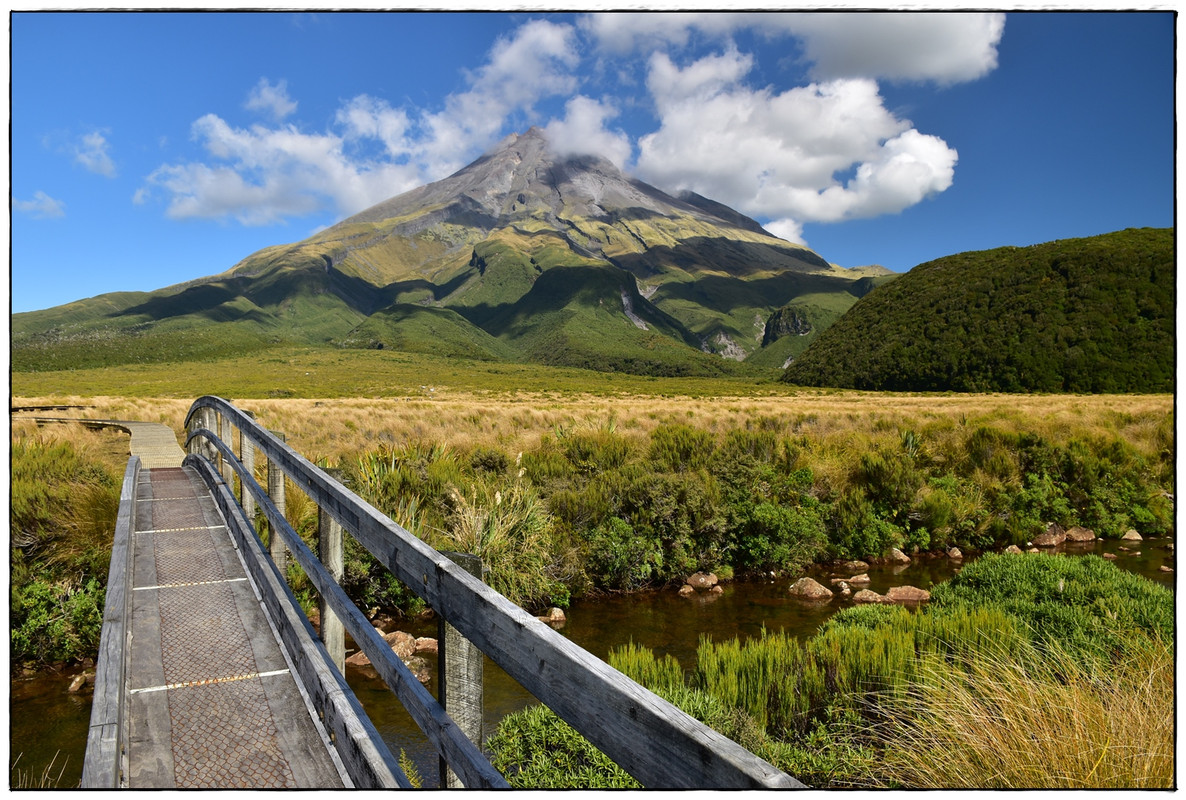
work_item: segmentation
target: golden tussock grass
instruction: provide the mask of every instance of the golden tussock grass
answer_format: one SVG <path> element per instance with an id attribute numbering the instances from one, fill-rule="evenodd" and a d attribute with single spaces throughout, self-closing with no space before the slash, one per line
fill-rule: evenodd
<path id="1" fill-rule="evenodd" d="M 285 433 L 289 443 L 306 457 L 336 462 L 382 444 L 438 443 L 466 451 L 478 446 L 499 448 L 511 455 L 537 447 L 542 437 L 565 431 L 612 429 L 621 435 L 643 438 L 663 423 L 681 423 L 719 434 L 738 428 L 761 428 L 811 443 L 815 463 L 829 464 L 843 450 L 871 448 L 878 441 L 896 440 L 903 430 L 919 433 L 924 447 L 942 453 L 945 443 L 982 426 L 1009 432 L 1028 432 L 1058 443 L 1073 438 L 1121 438 L 1147 458 L 1173 446 L 1173 397 L 1169 395 L 932 395 L 788 390 L 785 395 L 694 397 L 636 394 L 613 396 L 521 392 L 502 394 L 441 390 L 434 397 L 363 399 L 236 399 L 237 406 L 255 413 L 265 427 Z M 171 426 L 181 438 L 190 399 L 58 396 L 13 398 L 13 405 L 63 404 L 86 405 L 86 409 L 44 412 L 53 416 L 156 421 Z"/>
<path id="2" fill-rule="evenodd" d="M 1014 654 L 980 655 L 970 659 L 965 672 L 941 661 L 930 664 L 897 715 L 879 731 L 885 744 L 885 760 L 877 767 L 878 782 L 924 789 L 1149 789 L 1174 787 L 1175 716 L 1173 647 L 1135 636 L 1121 661 L 1101 666 L 1052 651 L 1026 665 Z"/>

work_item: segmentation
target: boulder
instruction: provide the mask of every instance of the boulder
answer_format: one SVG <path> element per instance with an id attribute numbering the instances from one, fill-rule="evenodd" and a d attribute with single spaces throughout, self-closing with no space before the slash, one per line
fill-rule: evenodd
<path id="1" fill-rule="evenodd" d="M 1066 540 L 1072 542 L 1090 542 L 1096 540 L 1096 535 L 1092 530 L 1084 528 L 1080 526 L 1074 526 L 1066 531 Z"/>
<path id="2" fill-rule="evenodd" d="M 72 678 L 67 690 L 70 693 L 77 693 L 83 689 L 87 682 L 88 678 L 87 673 L 79 673 Z"/>
<path id="3" fill-rule="evenodd" d="M 886 597 L 868 589 L 864 589 L 853 594 L 852 601 L 858 604 L 884 604 L 894 602 Z"/>
<path id="4" fill-rule="evenodd" d="M 1122 539 L 1126 541 L 1141 541 L 1142 537 L 1136 530 L 1130 528 L 1124 535 Z"/>
<path id="5" fill-rule="evenodd" d="M 861 573 L 863 574 L 856 575 L 850 578 L 848 582 L 855 586 L 866 586 L 872 581 L 867 573 Z"/>
<path id="6" fill-rule="evenodd" d="M 718 584 L 718 577 L 712 573 L 697 572 L 687 578 L 686 583 L 696 589 L 707 590 Z"/>
<path id="7" fill-rule="evenodd" d="M 846 584 L 841 583 L 836 592 L 842 597 L 847 598 L 852 595 L 852 591 L 850 587 Z"/>
<path id="8" fill-rule="evenodd" d="M 839 569 L 851 573 L 859 573 L 867 571 L 869 567 L 868 563 L 860 560 L 851 560 L 842 563 L 839 565 Z"/>
<path id="9" fill-rule="evenodd" d="M 1011 545 L 1003 551 L 1008 554 L 1022 554 L 1023 551 L 1016 545 Z"/>
<path id="10" fill-rule="evenodd" d="M 1063 544 L 1067 538 L 1065 530 L 1056 523 L 1050 523 L 1045 532 L 1035 537 L 1032 544 L 1039 547 L 1054 547 Z"/>
<path id="11" fill-rule="evenodd" d="M 892 548 L 888 560 L 893 564 L 911 564 L 911 558 L 897 548 Z"/>
<path id="12" fill-rule="evenodd" d="M 384 639 L 392 649 L 396 656 L 405 661 L 414 654 L 416 647 L 416 638 L 410 634 L 402 631 L 394 631 L 383 636 Z"/>
<path id="13" fill-rule="evenodd" d="M 430 675 L 427 660 L 413 654 L 416 648 L 417 639 L 409 634 L 400 631 L 396 631 L 383 636 L 384 640 L 392 647 L 393 652 L 412 672 L 420 683 L 425 684 L 430 681 Z M 365 675 L 376 678 L 379 674 L 364 651 L 359 650 L 345 659 L 345 664 L 357 669 Z"/>
<path id="14" fill-rule="evenodd" d="M 911 603 L 928 601 L 930 597 L 929 591 L 923 590 L 913 586 L 907 585 L 891 587 L 886 593 L 886 597 L 892 602 L 905 603 Z"/>
<path id="15" fill-rule="evenodd" d="M 955 560 L 962 560 L 963 558 L 962 552 L 956 547 L 953 547 L 947 551 L 947 555 L 950 559 Z"/>
<path id="16" fill-rule="evenodd" d="M 404 661 L 405 664 L 421 684 L 428 684 L 431 679 L 428 662 L 424 659 L 418 656 L 414 656 Z"/>
<path id="17" fill-rule="evenodd" d="M 1172 573 L 1174 570 L 1173 568 L 1166 565 L 1162 565 L 1158 568 L 1160 572 Z"/>
<path id="18" fill-rule="evenodd" d="M 425 654 L 436 655 L 438 652 L 439 644 L 437 639 L 428 637 L 418 637 L 415 641 L 415 648 L 414 652 L 416 655 Z"/>
<path id="19" fill-rule="evenodd" d="M 810 577 L 802 577 L 790 587 L 788 591 L 791 596 L 809 600 L 825 600 L 829 599 L 833 596 L 833 592 Z"/>
<path id="20" fill-rule="evenodd" d="M 1101 556 L 1106 559 L 1113 560 L 1118 558 L 1117 554 L 1111 553 L 1105 553 Z"/>
<path id="21" fill-rule="evenodd" d="M 718 595 L 723 594 L 723 588 L 719 584 L 714 586 L 709 590 L 709 594 L 714 595 Z"/>
<path id="22" fill-rule="evenodd" d="M 691 585 L 685 584 L 680 587 L 678 592 L 681 597 L 687 597 L 695 594 L 695 590 Z"/>
<path id="23" fill-rule="evenodd" d="M 566 616 L 563 610 L 557 607 L 552 607 L 546 615 L 538 617 L 539 620 L 546 623 L 559 626 L 566 623 Z"/>

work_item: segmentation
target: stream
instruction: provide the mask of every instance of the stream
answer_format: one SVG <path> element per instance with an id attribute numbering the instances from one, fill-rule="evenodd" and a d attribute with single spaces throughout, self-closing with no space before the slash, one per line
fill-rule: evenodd
<path id="1" fill-rule="evenodd" d="M 603 660 L 610 650 L 632 642 L 652 648 L 658 656 L 670 653 L 687 671 L 693 668 L 701 635 L 719 639 L 760 637 L 763 628 L 805 638 L 811 636 L 829 616 L 852 603 L 838 597 L 825 604 L 803 604 L 786 595 L 793 578 L 725 583 L 723 595 L 700 593 L 684 599 L 671 589 L 574 601 L 560 633 Z M 53 786 L 76 786 L 80 779 L 91 705 L 90 687 L 75 695 L 66 691 L 71 679 L 81 669 L 11 678 L 10 711 L 11 763 L 20 756 L 17 769 L 37 786 L 39 777 L 52 762 Z M 349 668 L 347 679 L 395 756 L 404 751 L 414 762 L 426 788 L 438 786 L 438 761 L 434 751 L 384 683 Z M 1171 537 L 1158 537 L 1137 544 L 1141 551 L 1119 549 L 1133 544 L 1114 540 L 1058 547 L 1053 551 L 1070 555 L 1112 553 L 1119 557 L 1112 563 L 1174 589 L 1175 573 L 1158 570 L 1175 564 Z M 953 576 L 961 565 L 946 558 L 921 558 L 906 566 L 870 566 L 870 589 L 883 594 L 892 586 L 910 585 L 926 589 Z M 485 670 L 485 729 L 489 736 L 503 717 L 538 701 L 487 658 Z M 429 621 L 407 626 L 409 634 L 436 637 L 436 623 Z M 832 573 L 825 568 L 808 573 L 825 584 Z M 431 675 L 430 690 L 436 692 L 435 658 L 429 658 Z"/>

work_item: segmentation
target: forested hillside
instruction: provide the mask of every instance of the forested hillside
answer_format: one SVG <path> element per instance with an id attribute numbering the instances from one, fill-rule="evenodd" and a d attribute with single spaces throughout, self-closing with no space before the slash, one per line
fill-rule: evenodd
<path id="1" fill-rule="evenodd" d="M 1174 388 L 1174 235 L 1171 229 L 1130 229 L 1094 237 L 962 253 L 925 263 L 863 297 L 843 318 L 826 330 L 786 372 L 784 379 L 793 384 L 896 391 L 1113 392 L 1172 392 Z"/>

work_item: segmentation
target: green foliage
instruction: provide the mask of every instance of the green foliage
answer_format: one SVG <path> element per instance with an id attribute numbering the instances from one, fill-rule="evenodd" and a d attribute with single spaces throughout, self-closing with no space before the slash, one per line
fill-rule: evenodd
<path id="1" fill-rule="evenodd" d="M 588 551 L 586 569 L 590 577 L 597 585 L 608 589 L 629 591 L 641 588 L 665 575 L 662 544 L 656 536 L 639 535 L 622 519 L 612 516 L 588 533 Z"/>
<path id="2" fill-rule="evenodd" d="M 989 553 L 963 568 L 955 578 L 936 587 L 932 594 L 933 606 L 965 608 L 974 603 L 995 605 L 1023 623 L 1036 643 L 1055 643 L 1072 653 L 1105 657 L 1116 650 L 1124 636 L 1136 630 L 1167 643 L 1174 637 L 1174 607 L 1172 591 L 1144 578 L 1123 571 L 1106 560 L 1092 555 L 1074 558 L 1040 557 L 1016 557 Z"/>
<path id="3" fill-rule="evenodd" d="M 1114 392 L 1171 392 L 1174 385 L 1174 231 L 1170 229 L 1131 229 L 1089 238 L 1062 240 L 1023 248 L 1009 247 L 949 256 L 917 267 L 865 296 L 839 321 L 827 329 L 787 371 L 784 379 L 795 384 L 898 391 Z"/>
<path id="4" fill-rule="evenodd" d="M 13 662 L 51 663 L 93 657 L 98 647 L 109 562 L 119 500 L 119 479 L 108 469 L 71 444 L 38 438 L 14 438 L 11 451 L 10 528 L 10 619 Z"/>
<path id="5" fill-rule="evenodd" d="M 77 661 L 88 657 L 93 658 L 97 651 L 102 626 L 105 589 L 97 579 L 89 578 L 79 586 L 65 582 L 51 582 L 42 576 L 29 581 L 14 582 L 11 588 L 11 646 L 14 660 L 50 664 L 63 661 Z"/>
<path id="6" fill-rule="evenodd" d="M 496 732 L 485 743 L 493 755 L 491 762 L 506 778 L 513 788 L 551 789 L 610 788 L 642 788 L 636 781 L 545 706 L 537 705 L 505 717 Z"/>
<path id="7" fill-rule="evenodd" d="M 678 424 L 661 426 L 652 433 L 649 454 L 650 459 L 658 469 L 670 472 L 681 472 L 702 469 L 708 466 L 711 459 L 715 441 L 709 432 Z"/>

